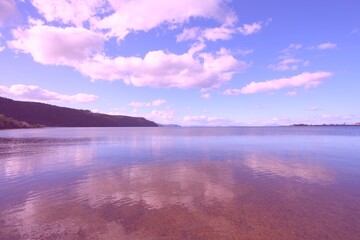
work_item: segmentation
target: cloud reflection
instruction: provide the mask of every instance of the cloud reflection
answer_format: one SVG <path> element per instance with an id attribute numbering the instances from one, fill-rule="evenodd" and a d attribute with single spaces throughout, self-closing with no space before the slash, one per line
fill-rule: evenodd
<path id="1" fill-rule="evenodd" d="M 331 172 L 326 168 L 312 161 L 306 161 L 294 158 L 295 157 L 287 158 L 282 158 L 278 156 L 268 154 L 263 156 L 253 154 L 245 157 L 244 164 L 245 166 L 258 173 L 269 174 L 275 176 L 291 178 L 297 178 L 303 181 L 315 183 L 316 182 L 329 182 L 333 181 L 333 176 Z"/>
<path id="2" fill-rule="evenodd" d="M 0 179 L 3 172 L 5 180 L 25 176 L 33 175 L 35 171 L 49 171 L 65 167 L 73 166 L 80 167 L 88 164 L 94 157 L 95 149 L 86 145 L 66 145 L 66 142 L 54 144 L 55 143 L 46 144 L 46 142 L 38 143 L 33 143 L 29 142 L 29 143 L 10 147 L 0 151 Z"/>
<path id="3" fill-rule="evenodd" d="M 181 162 L 157 163 L 130 165 L 91 173 L 80 180 L 66 185 L 61 184 L 56 187 L 36 192 L 31 192 L 22 204 L 14 205 L 10 208 L 0 213 L 0 236 L 16 236 L 21 239 L 58 238 L 69 236 L 76 237 L 84 233 L 86 237 L 93 237 L 101 239 L 144 239 L 153 239 L 144 233 L 141 228 L 129 233 L 125 231 L 126 222 L 131 222 L 132 215 L 123 215 L 135 210 L 135 213 L 140 213 L 142 208 L 148 211 L 155 211 L 162 216 L 170 207 L 177 206 L 185 221 L 195 212 L 202 214 L 203 206 L 227 205 L 235 198 L 234 186 L 235 182 L 231 165 L 220 162 L 202 161 L 193 163 Z M 152 226 L 157 215 L 149 219 L 141 215 L 147 225 Z M 114 214 L 117 220 L 111 220 L 110 216 Z M 124 223 L 119 220 L 124 218 Z M 238 187 L 236 191 L 242 191 Z"/>
<path id="4" fill-rule="evenodd" d="M 172 205 L 179 205 L 191 208 L 195 205 L 196 199 L 199 199 L 206 204 L 210 204 L 215 202 L 224 203 L 231 201 L 234 196 L 232 188 L 234 184 L 231 169 L 223 163 L 205 162 L 198 164 L 178 163 L 152 164 L 135 165 L 116 170 L 109 170 L 100 174 L 96 173 L 91 174 L 84 180 L 79 183 L 76 190 L 79 196 L 87 201 L 93 207 L 98 207 L 103 204 L 110 203 L 115 203 L 122 204 L 126 201 L 130 204 L 143 203 L 150 209 L 157 209 Z"/>

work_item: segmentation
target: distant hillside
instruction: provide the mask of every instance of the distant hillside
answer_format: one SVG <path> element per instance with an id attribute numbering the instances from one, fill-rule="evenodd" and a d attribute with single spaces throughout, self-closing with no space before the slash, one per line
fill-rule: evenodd
<path id="1" fill-rule="evenodd" d="M 18 121 L 10 118 L 5 117 L 4 115 L 0 114 L 0 129 L 9 129 L 26 128 L 34 128 L 41 127 L 41 126 L 34 124 L 30 124 L 22 121 Z"/>
<path id="2" fill-rule="evenodd" d="M 181 125 L 175 124 L 161 124 L 157 123 L 159 127 L 181 127 Z"/>
<path id="3" fill-rule="evenodd" d="M 93 113 L 88 110 L 80 110 L 46 104 L 42 103 L 17 101 L 0 97 L 0 114 L 2 114 L 9 118 L 15 119 L 18 121 L 23 121 L 30 124 L 36 124 L 51 127 L 157 127 L 157 124 L 142 117 L 116 116 L 97 113 Z"/>

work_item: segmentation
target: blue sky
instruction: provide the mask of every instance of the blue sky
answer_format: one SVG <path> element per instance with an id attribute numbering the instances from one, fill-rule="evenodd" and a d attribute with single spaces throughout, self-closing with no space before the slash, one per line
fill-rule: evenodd
<path id="1" fill-rule="evenodd" d="M 264 125 L 302 123 L 351 123 L 360 122 L 360 78 L 360 2 L 356 0 L 308 1 L 292 0 L 245 0 L 241 1 L 215 0 L 202 1 L 186 0 L 178 1 L 160 0 L 0 0 L 0 96 L 21 100 L 36 101 L 105 113 L 146 117 L 159 123 L 175 123 L 183 125 Z"/>

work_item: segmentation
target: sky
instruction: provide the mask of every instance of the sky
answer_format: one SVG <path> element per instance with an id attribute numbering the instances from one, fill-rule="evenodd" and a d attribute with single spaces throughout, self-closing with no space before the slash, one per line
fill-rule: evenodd
<path id="1" fill-rule="evenodd" d="M 181 0 L 0 0 L 0 96 L 19 100 L 34 101 L 116 115 L 141 116 L 159 123 L 166 124 L 217 126 L 254 126 L 285 125 L 297 123 L 317 124 L 328 123 L 360 123 L 360 0 L 318 0 L 314 1 L 294 0 Z"/>

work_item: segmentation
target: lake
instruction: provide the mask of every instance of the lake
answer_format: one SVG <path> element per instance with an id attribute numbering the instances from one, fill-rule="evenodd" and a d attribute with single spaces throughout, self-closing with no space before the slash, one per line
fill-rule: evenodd
<path id="1" fill-rule="evenodd" d="M 0 239 L 344 239 L 360 239 L 360 127 L 259 127 L 185 128 L 55 128 L 6 130 L 0 131 Z"/>

